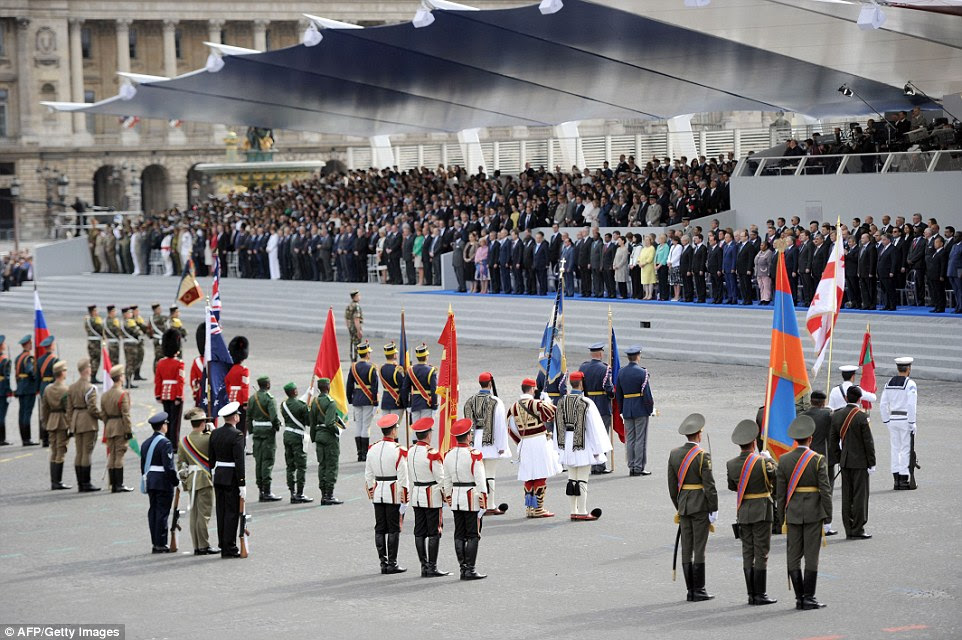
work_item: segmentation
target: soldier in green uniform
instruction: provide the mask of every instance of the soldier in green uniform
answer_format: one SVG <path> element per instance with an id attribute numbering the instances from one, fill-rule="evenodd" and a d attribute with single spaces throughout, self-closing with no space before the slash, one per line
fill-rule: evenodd
<path id="1" fill-rule="evenodd" d="M 112 367 L 120 363 L 120 344 L 122 337 L 120 318 L 117 318 L 116 309 L 114 305 L 107 305 L 107 317 L 105 323 L 105 331 L 107 342 L 108 353 Z"/>
<path id="2" fill-rule="evenodd" d="M 141 369 L 145 355 L 145 347 L 144 345 L 145 337 L 149 336 L 150 328 L 146 320 L 140 314 L 138 304 L 131 306 L 133 318 L 140 332 L 138 338 L 138 342 L 136 350 L 135 369 L 135 380 L 140 381 L 144 381 L 147 379 L 141 376 Z"/>
<path id="3" fill-rule="evenodd" d="M 357 289 L 350 292 L 351 302 L 347 307 L 345 311 L 345 319 L 351 342 L 350 352 L 351 356 L 351 362 L 357 362 L 357 346 L 363 342 L 363 313 L 360 304 L 360 293 Z"/>
<path id="4" fill-rule="evenodd" d="M 133 383 L 136 372 L 137 351 L 141 334 L 140 329 L 133 317 L 133 312 L 131 307 L 122 308 L 123 320 L 120 325 L 124 351 L 125 376 L 127 384 L 126 389 L 137 388 Z"/>
<path id="5" fill-rule="evenodd" d="M 54 382 L 55 378 L 54 370 L 55 366 L 59 361 L 55 354 L 55 337 L 50 335 L 40 342 L 39 346 L 46 349 L 45 353 L 39 356 L 36 361 L 36 368 L 38 384 L 38 396 L 41 402 L 41 408 L 44 393 L 48 386 Z M 42 444 L 45 448 L 49 446 L 49 433 L 42 421 L 40 431 Z"/>
<path id="6" fill-rule="evenodd" d="M 257 379 L 258 391 L 250 397 L 247 405 L 246 422 L 248 432 L 252 433 L 256 480 L 259 490 L 259 502 L 272 502 L 281 500 L 280 496 L 273 494 L 271 490 L 272 472 L 276 456 L 276 432 L 281 428 L 274 397 L 269 391 L 271 386 L 269 377 L 265 375 Z"/>
<path id="7" fill-rule="evenodd" d="M 825 607 L 815 597 L 820 546 L 823 541 L 823 523 L 832 516 L 832 495 L 826 458 L 809 448 L 816 424 L 807 414 L 795 418 L 788 428 L 788 436 L 796 441 L 797 447 L 780 457 L 776 470 L 778 503 L 784 516 L 783 532 L 787 533 L 787 568 L 796 596 L 796 610 L 810 610 Z M 804 555 L 805 569 L 803 574 L 801 561 Z"/>
<path id="8" fill-rule="evenodd" d="M 308 405 L 297 397 L 297 388 L 295 382 L 288 382 L 283 388 L 287 397 L 281 405 L 281 412 L 285 424 L 283 438 L 286 466 L 287 484 L 291 495 L 290 500 L 291 504 L 308 503 L 314 499 L 304 496 L 304 491 L 307 460 L 304 448 L 304 438 L 308 421 Z"/>
<path id="9" fill-rule="evenodd" d="M 311 441 L 315 443 L 318 463 L 319 488 L 322 494 L 321 505 L 343 504 L 334 495 L 334 487 L 337 482 L 339 454 L 339 442 L 340 432 L 343 428 L 343 423 L 338 414 L 335 402 L 330 396 L 330 379 L 322 378 L 317 381 L 319 395 L 310 401 L 308 419 Z"/>
<path id="10" fill-rule="evenodd" d="M 770 548 L 773 517 L 773 505 L 771 491 L 774 478 L 775 466 L 768 452 L 756 453 L 755 442 L 759 429 L 753 420 L 741 420 L 732 432 L 732 442 L 741 447 L 741 454 L 727 462 L 728 489 L 737 492 L 735 532 L 742 542 L 743 568 L 747 589 L 749 605 L 766 605 L 778 602 L 767 595 L 767 565 Z"/>
<path id="11" fill-rule="evenodd" d="M 92 375 L 91 382 L 95 384 L 100 383 L 96 376 L 97 372 L 100 370 L 101 358 L 102 341 L 104 337 L 104 325 L 103 321 L 100 317 L 96 305 L 87 305 L 88 313 L 84 318 L 84 330 L 86 335 L 88 359 L 90 360 Z"/>
<path id="12" fill-rule="evenodd" d="M 158 362 L 163 356 L 161 341 L 162 336 L 167 329 L 167 317 L 162 314 L 160 302 L 151 304 L 152 314 L 148 324 L 150 330 L 149 332 L 152 338 L 154 349 L 153 369 L 155 370 Z"/>
<path id="13" fill-rule="evenodd" d="M 842 485 L 842 510 L 841 519 L 845 529 L 847 539 L 869 539 L 873 536 L 864 530 L 868 518 L 870 474 L 875 473 L 876 461 L 874 442 L 870 427 L 868 414 L 859 405 L 863 391 L 853 383 L 846 391 L 847 405 L 833 412 L 829 440 L 830 459 L 839 462 Z"/>
<path id="14" fill-rule="evenodd" d="M 667 474 L 669 494 L 677 510 L 675 519 L 679 526 L 682 554 L 682 566 L 687 588 L 687 601 L 703 601 L 715 598 L 705 590 L 705 550 L 709 533 L 717 516 L 717 493 L 713 477 L 710 454 L 700 447 L 701 434 L 705 424 L 705 417 L 696 413 L 685 418 L 677 432 L 687 437 L 686 444 L 670 451 Z"/>

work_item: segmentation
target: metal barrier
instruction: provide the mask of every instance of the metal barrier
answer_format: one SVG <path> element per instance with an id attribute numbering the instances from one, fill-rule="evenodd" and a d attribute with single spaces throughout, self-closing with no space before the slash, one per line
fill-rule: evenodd
<path id="1" fill-rule="evenodd" d="M 735 176 L 742 177 L 820 175 L 866 173 L 929 173 L 939 171 L 962 171 L 962 150 L 939 150 L 828 155 L 814 155 L 767 157 L 747 156 L 736 166 Z"/>

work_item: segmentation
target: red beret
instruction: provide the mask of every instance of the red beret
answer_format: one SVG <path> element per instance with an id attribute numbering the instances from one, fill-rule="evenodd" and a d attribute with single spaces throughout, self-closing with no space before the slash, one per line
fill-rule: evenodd
<path id="1" fill-rule="evenodd" d="M 483 383 L 490 382 L 493 378 L 492 374 L 489 372 L 482 372 L 479 376 L 479 383 Z"/>
<path id="2" fill-rule="evenodd" d="M 465 418 L 456 421 L 452 424 L 451 431 L 451 436 L 458 437 L 464 435 L 471 431 L 473 426 L 473 420 Z"/>
<path id="3" fill-rule="evenodd" d="M 580 371 L 575 371 L 570 374 L 569 379 L 573 381 L 579 381 L 584 379 L 584 373 Z"/>
<path id="4" fill-rule="evenodd" d="M 398 422 L 399 416 L 395 414 L 386 414 L 377 420 L 377 426 L 382 429 L 389 429 L 395 426 Z"/>
<path id="5" fill-rule="evenodd" d="M 528 378 L 526 378 L 521 383 L 522 387 L 536 387 L 537 385 L 536 381 L 532 379 Z"/>
<path id="6" fill-rule="evenodd" d="M 414 422 L 411 426 L 412 430 L 417 433 L 424 432 L 431 430 L 434 426 L 434 419 L 430 417 L 424 417 Z"/>

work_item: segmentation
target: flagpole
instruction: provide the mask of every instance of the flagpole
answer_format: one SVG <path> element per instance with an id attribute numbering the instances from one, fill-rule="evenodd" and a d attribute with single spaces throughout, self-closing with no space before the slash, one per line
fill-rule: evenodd
<path id="1" fill-rule="evenodd" d="M 402 368 L 407 376 L 407 346 L 406 339 L 405 316 L 405 311 L 402 306 L 401 313 L 401 322 L 402 332 L 405 338 L 405 342 L 404 346 L 405 352 L 404 354 L 397 354 L 401 357 L 402 363 Z M 405 444 L 406 448 L 410 449 L 410 410 L 406 407 L 402 407 L 404 412 L 405 424 Z M 401 389 L 398 388 L 399 398 Z"/>
<path id="2" fill-rule="evenodd" d="M 609 303 L 608 308 L 608 340 L 609 338 L 608 351 L 609 355 L 608 362 L 608 370 L 610 375 L 613 359 L 615 355 L 612 350 L 612 313 L 611 306 Z M 615 468 L 614 439 L 613 437 L 614 431 L 613 425 L 614 421 L 614 416 L 611 416 L 611 421 L 612 425 L 609 429 L 609 438 L 612 448 L 612 453 L 610 457 L 611 467 L 611 471 L 614 472 Z"/>
<path id="3" fill-rule="evenodd" d="M 212 394 L 212 383 L 210 373 L 210 358 L 205 357 L 206 386 L 207 406 L 207 416 L 208 420 L 213 419 Z M 209 297 L 205 296 L 205 351 L 212 351 L 211 345 L 207 343 L 210 339 L 210 318 L 207 314 L 212 315 L 212 311 L 209 307 Z"/>
<path id="4" fill-rule="evenodd" d="M 763 431 L 762 447 L 762 451 L 768 450 L 767 449 L 771 403 L 772 380 L 774 375 L 774 369 L 770 366 L 768 370 L 768 377 L 765 400 L 765 408 L 763 422 L 761 426 Z"/>
<path id="5" fill-rule="evenodd" d="M 831 389 L 831 377 L 834 334 L 839 312 L 838 305 L 837 287 L 838 273 L 841 266 L 842 243 L 840 215 L 838 216 L 836 227 L 836 242 L 833 248 L 836 254 L 834 257 L 835 267 L 833 275 L 833 285 L 832 290 L 833 312 L 831 319 L 829 341 L 829 359 L 826 380 L 826 398 L 829 394 Z"/>

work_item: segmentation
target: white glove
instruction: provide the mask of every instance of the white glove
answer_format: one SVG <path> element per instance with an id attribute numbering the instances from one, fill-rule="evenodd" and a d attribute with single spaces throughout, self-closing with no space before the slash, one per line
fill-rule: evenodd
<path id="1" fill-rule="evenodd" d="M 404 515 L 407 507 L 407 503 L 401 503 L 399 507 L 399 511 L 402 516 Z"/>
<path id="2" fill-rule="evenodd" d="M 760 456 L 766 459 L 771 460 L 772 460 L 772 456 L 768 450 L 767 450 L 760 452 Z"/>
<path id="3" fill-rule="evenodd" d="M 709 513 L 709 520 L 710 524 L 714 524 L 717 520 L 718 516 L 718 512 L 717 511 Z"/>
<path id="4" fill-rule="evenodd" d="M 243 486 L 239 488 L 240 498 L 246 500 L 246 486 Z"/>
<path id="5" fill-rule="evenodd" d="M 910 431 L 912 435 L 915 435 L 916 433 L 917 428 L 916 424 L 912 423 L 911 425 L 910 423 Z"/>
<path id="6" fill-rule="evenodd" d="M 867 470 L 869 474 L 874 474 L 876 470 L 876 469 L 875 465 Z"/>

